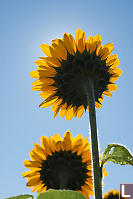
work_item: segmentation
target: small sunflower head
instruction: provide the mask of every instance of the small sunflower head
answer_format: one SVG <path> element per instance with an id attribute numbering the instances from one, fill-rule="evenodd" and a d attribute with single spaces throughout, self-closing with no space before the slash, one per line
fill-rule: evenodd
<path id="1" fill-rule="evenodd" d="M 119 191 L 115 190 L 111 190 L 105 194 L 104 195 L 104 199 L 119 199 Z"/>
<path id="2" fill-rule="evenodd" d="M 90 143 L 88 143 L 88 137 L 83 140 L 82 135 L 78 135 L 77 137 L 73 138 L 70 132 L 68 131 L 64 134 L 63 139 L 56 133 L 52 138 L 51 136 L 48 138 L 44 136 L 41 137 L 41 145 L 35 143 L 34 146 L 29 155 L 30 155 L 31 160 L 25 160 L 24 165 L 31 171 L 25 171 L 22 175 L 27 178 L 27 187 L 33 187 L 32 191 L 38 191 L 38 193 L 43 192 L 49 189 L 65 189 L 77 191 L 82 193 L 85 197 L 89 198 L 89 195 L 93 195 L 93 188 L 92 169 L 91 160 Z"/>
<path id="3" fill-rule="evenodd" d="M 111 55 L 114 45 L 111 43 L 101 46 L 101 39 L 100 35 L 90 36 L 86 39 L 86 34 L 82 30 L 78 29 L 75 34 L 75 40 L 71 34 L 65 33 L 62 39 L 56 39 L 52 40 L 51 46 L 44 44 L 40 46 L 46 57 L 41 57 L 36 63 L 38 66 L 38 70 L 31 72 L 31 76 L 39 79 L 32 83 L 34 84 L 32 90 L 41 91 L 40 96 L 45 100 L 39 105 L 43 108 L 52 106 L 55 118 L 59 112 L 61 117 L 66 115 L 66 119 L 69 120 L 74 116 L 80 118 L 85 110 L 89 110 L 88 100 L 86 90 L 88 79 L 92 81 L 94 85 L 94 89 L 95 103 L 96 108 L 100 108 L 105 95 L 110 97 L 112 96 L 111 91 L 115 91 L 117 87 L 114 83 L 123 72 L 118 68 L 119 62 L 117 55 Z"/>

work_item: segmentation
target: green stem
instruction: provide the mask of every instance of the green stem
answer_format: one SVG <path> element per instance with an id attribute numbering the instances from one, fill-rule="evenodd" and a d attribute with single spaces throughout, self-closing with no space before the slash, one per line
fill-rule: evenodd
<path id="1" fill-rule="evenodd" d="M 94 90 L 94 86 L 92 80 L 88 79 L 87 82 L 86 93 L 87 91 L 87 98 L 89 105 L 89 117 L 90 121 L 91 137 L 92 156 L 93 164 L 94 183 L 95 197 L 95 199 L 102 199 L 102 179 L 100 166 L 99 159 L 98 141 L 97 132 L 96 118 L 95 107 L 95 101 Z"/>

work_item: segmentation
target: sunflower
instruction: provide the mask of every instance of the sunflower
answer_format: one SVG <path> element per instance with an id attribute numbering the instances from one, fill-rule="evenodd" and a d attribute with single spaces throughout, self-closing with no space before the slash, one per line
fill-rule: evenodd
<path id="1" fill-rule="evenodd" d="M 80 118 L 85 110 L 89 110 L 88 100 L 86 91 L 87 81 L 89 79 L 93 80 L 94 87 L 95 103 L 95 107 L 99 109 L 104 98 L 104 95 L 112 97 L 111 91 L 115 91 L 117 87 L 114 83 L 123 72 L 117 68 L 119 64 L 119 60 L 116 54 L 111 55 L 114 45 L 111 43 L 101 46 L 101 39 L 100 35 L 90 36 L 86 39 L 86 34 L 81 29 L 77 29 L 75 36 L 75 40 L 71 34 L 65 33 L 62 39 L 56 39 L 52 40 L 52 44 L 49 46 L 48 44 L 44 44 L 40 46 L 43 52 L 46 56 L 41 58 L 35 62 L 38 67 L 38 70 L 32 71 L 30 75 L 34 78 L 39 78 L 33 82 L 33 86 L 32 90 L 41 91 L 40 95 L 44 100 L 39 106 L 43 108 L 51 106 L 55 117 L 57 116 L 60 111 L 60 117 L 64 117 L 66 114 L 66 119 L 69 120 L 74 116 Z"/>
<path id="2" fill-rule="evenodd" d="M 41 146 L 35 142 L 34 147 L 30 152 L 29 156 L 30 154 L 31 161 L 29 160 L 24 161 L 24 165 L 30 170 L 23 173 L 22 176 L 27 178 L 27 187 L 33 187 L 32 191 L 38 191 L 38 193 L 43 192 L 49 189 L 65 189 L 72 190 L 80 192 L 87 198 L 89 198 L 89 195 L 93 195 L 93 188 L 92 169 L 91 160 L 90 143 L 88 143 L 88 136 L 83 140 L 82 135 L 79 135 L 74 138 L 72 137 L 71 133 L 68 131 L 64 134 L 63 139 L 57 134 L 48 138 L 44 136 L 41 137 Z"/>
<path id="3" fill-rule="evenodd" d="M 119 191 L 115 190 L 111 190 L 105 194 L 104 195 L 104 199 L 119 199 Z"/>

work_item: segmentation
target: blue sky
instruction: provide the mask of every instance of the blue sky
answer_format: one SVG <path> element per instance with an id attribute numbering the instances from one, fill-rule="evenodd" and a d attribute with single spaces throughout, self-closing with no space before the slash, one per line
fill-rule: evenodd
<path id="1" fill-rule="evenodd" d="M 24 160 L 29 158 L 29 152 L 32 148 L 34 142 L 40 143 L 40 136 L 44 135 L 48 136 L 58 132 L 61 136 L 68 128 L 74 137 L 81 132 L 85 138 L 88 134 L 89 129 L 88 125 L 89 119 L 88 114 L 84 114 L 81 119 L 75 118 L 67 122 L 65 118 L 61 119 L 58 115 L 55 120 L 51 108 L 43 109 L 37 107 L 42 101 L 38 92 L 31 91 L 33 79 L 29 76 L 30 72 L 37 68 L 34 63 L 38 58 L 43 55 L 40 48 L 40 44 L 45 43 L 50 44 L 51 40 L 55 38 L 61 38 L 64 32 L 75 34 L 76 29 L 79 28 L 86 32 L 87 36 L 92 35 L 100 34 L 102 38 L 102 44 L 113 42 L 115 46 L 113 53 L 117 53 L 120 60 L 120 67 L 124 72 L 117 82 L 118 90 L 114 92 L 112 98 L 105 97 L 101 110 L 97 110 L 97 123 L 99 135 L 99 139 L 101 152 L 103 152 L 108 143 L 120 143 L 126 145 L 133 152 L 133 139 L 132 128 L 133 118 L 132 114 L 133 108 L 132 102 L 133 96 L 132 80 L 133 68 L 132 64 L 133 28 L 133 14 L 132 10 L 133 4 L 131 0 L 126 1 L 116 0 L 108 1 L 70 0 L 64 1 L 58 0 L 54 1 L 50 0 L 23 0 L 19 1 L 1 0 L 0 15 L 0 23 L 1 33 L 0 42 L 1 46 L 0 50 L 1 64 L 1 95 L 0 100 L 1 110 L 0 119 L 1 123 L 0 128 L 1 135 L 0 154 L 0 198 L 4 198 L 21 194 L 31 194 L 31 189 L 26 188 L 26 179 L 21 178 L 21 173 L 27 170 L 23 165 Z M 121 166 L 109 162 L 105 167 L 109 174 L 104 180 L 104 193 L 112 189 L 119 189 L 119 183 L 132 183 L 133 169 L 131 166 Z"/>

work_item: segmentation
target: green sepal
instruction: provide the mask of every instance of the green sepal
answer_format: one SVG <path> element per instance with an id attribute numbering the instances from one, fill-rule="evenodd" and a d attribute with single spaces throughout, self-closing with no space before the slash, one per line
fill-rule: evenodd
<path id="1" fill-rule="evenodd" d="M 38 195 L 37 199 L 87 199 L 79 192 L 68 190 L 57 190 L 51 189 L 47 191 Z"/>
<path id="2" fill-rule="evenodd" d="M 108 145 L 103 154 L 101 162 L 101 166 L 103 166 L 104 163 L 108 161 L 111 161 L 117 164 L 124 165 L 132 165 L 133 167 L 133 156 L 125 146 L 118 144 L 108 144 Z"/>
<path id="3" fill-rule="evenodd" d="M 12 196 L 14 197 L 6 198 L 7 199 L 31 199 L 35 198 L 31 195 L 26 194 L 26 195 Z"/>

